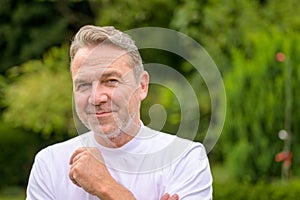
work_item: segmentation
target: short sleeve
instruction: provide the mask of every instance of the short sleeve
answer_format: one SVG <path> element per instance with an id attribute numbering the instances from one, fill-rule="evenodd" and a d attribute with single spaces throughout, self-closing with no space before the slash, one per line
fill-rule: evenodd
<path id="1" fill-rule="evenodd" d="M 47 158 L 47 149 L 45 149 L 36 155 L 34 163 L 32 167 L 31 172 L 29 178 L 26 195 L 26 200 L 54 200 L 53 190 L 51 177 L 51 173 L 49 169 L 49 161 L 48 163 L 46 162 Z"/>
<path id="2" fill-rule="evenodd" d="M 171 194 L 175 194 L 175 193 L 179 195 L 180 200 L 212 200 L 212 177 L 209 163 L 204 146 L 199 143 L 195 143 L 174 165 L 172 168 L 172 172 L 169 174 L 165 191 Z"/>

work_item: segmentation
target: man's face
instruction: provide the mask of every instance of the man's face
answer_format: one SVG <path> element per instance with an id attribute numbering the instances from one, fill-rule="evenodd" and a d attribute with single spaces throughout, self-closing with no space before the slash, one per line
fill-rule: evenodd
<path id="1" fill-rule="evenodd" d="M 99 134 L 110 137 L 114 137 L 121 132 L 126 132 L 126 130 L 130 130 L 130 126 L 135 126 L 139 124 L 140 114 L 140 102 L 147 96 L 148 82 L 148 75 L 146 72 L 142 74 L 140 80 L 136 80 L 133 70 L 129 62 L 131 58 L 126 53 L 126 51 L 111 45 L 103 45 L 91 48 L 89 47 L 79 49 L 74 58 L 72 64 L 72 69 L 73 89 L 77 114 L 82 122 L 90 129 Z"/>

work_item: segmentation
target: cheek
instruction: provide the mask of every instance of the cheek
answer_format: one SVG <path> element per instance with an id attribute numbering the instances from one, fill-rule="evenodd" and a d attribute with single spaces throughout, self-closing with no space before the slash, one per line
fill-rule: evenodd
<path id="1" fill-rule="evenodd" d="M 122 104 L 126 104 L 128 106 L 130 102 L 137 98 L 137 90 L 133 90 L 133 88 L 120 88 L 122 89 L 115 90 L 112 95 L 112 99 L 116 100 L 117 102 L 121 102 Z"/>
<path id="2" fill-rule="evenodd" d="M 137 90 L 133 92 L 132 91 L 129 101 L 129 109 L 132 110 L 139 109 L 140 105 L 139 95 L 137 94 L 139 94 Z"/>
<path id="3" fill-rule="evenodd" d="M 89 96 L 87 95 L 80 94 L 76 94 L 75 93 L 74 98 L 76 109 L 81 110 L 83 110 L 86 106 L 88 104 L 88 100 Z"/>
<path id="4" fill-rule="evenodd" d="M 123 103 L 128 101 L 128 97 L 130 94 L 129 90 L 124 87 L 120 87 L 116 88 L 112 90 L 111 91 L 110 95 L 109 95 L 111 100 L 115 103 L 118 104 L 123 104 Z"/>
<path id="5" fill-rule="evenodd" d="M 118 106 L 120 110 L 120 113 L 127 113 L 126 115 L 132 112 L 135 112 L 136 109 L 135 108 L 137 104 L 137 97 L 136 93 L 132 88 L 130 89 L 124 89 L 124 88 L 119 90 L 117 89 L 113 92 L 111 97 L 112 103 Z"/>

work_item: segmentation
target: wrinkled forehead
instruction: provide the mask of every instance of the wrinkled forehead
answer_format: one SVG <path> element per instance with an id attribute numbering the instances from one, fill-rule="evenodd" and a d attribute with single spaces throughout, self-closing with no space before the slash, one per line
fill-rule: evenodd
<path id="1" fill-rule="evenodd" d="M 111 45 L 97 45 L 99 46 L 89 47 L 85 47 L 81 48 L 77 51 L 73 60 L 71 64 L 71 69 L 72 77 L 76 76 L 79 71 L 83 71 L 92 70 L 90 71 L 103 69 L 116 65 L 118 65 L 130 67 L 130 58 L 126 51 L 118 47 Z"/>

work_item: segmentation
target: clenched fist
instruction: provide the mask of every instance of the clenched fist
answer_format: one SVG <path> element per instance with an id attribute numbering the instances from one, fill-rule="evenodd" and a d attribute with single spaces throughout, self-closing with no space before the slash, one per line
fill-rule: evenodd
<path id="1" fill-rule="evenodd" d="M 100 198 L 104 200 L 121 199 L 135 199 L 131 192 L 117 182 L 113 179 L 104 163 L 103 157 L 100 152 L 97 148 L 78 148 L 72 155 L 70 159 L 70 169 L 69 176 L 73 183 L 82 188 L 89 193 L 95 195 Z"/>
<path id="2" fill-rule="evenodd" d="M 114 199 L 123 200 L 121 199 L 128 200 L 135 199 L 132 193 L 124 187 L 117 182 L 110 174 L 105 164 L 102 156 L 100 151 L 96 148 L 82 148 L 77 149 L 72 155 L 69 162 L 70 168 L 69 177 L 74 184 L 83 188 L 87 192 L 98 197 L 102 200 L 116 200 Z M 172 195 L 172 196 L 167 193 L 162 196 L 160 200 L 178 200 L 179 198 L 177 194 Z"/>

